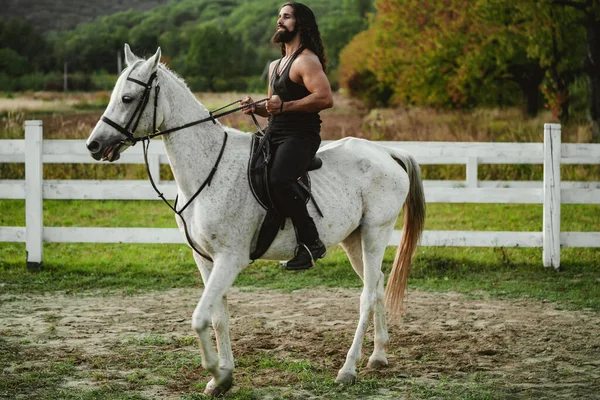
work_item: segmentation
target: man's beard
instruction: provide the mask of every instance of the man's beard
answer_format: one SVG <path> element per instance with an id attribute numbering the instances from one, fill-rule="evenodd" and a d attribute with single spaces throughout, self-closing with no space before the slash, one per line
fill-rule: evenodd
<path id="1" fill-rule="evenodd" d="M 282 31 L 277 30 L 275 34 L 273 36 L 271 40 L 271 42 L 276 44 L 283 43 L 287 43 L 291 41 L 295 36 L 297 32 L 295 28 L 292 32 L 288 30 L 284 26 Z"/>

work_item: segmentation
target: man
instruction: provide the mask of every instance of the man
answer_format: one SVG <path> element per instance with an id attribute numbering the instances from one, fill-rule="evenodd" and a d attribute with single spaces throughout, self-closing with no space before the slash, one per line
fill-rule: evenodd
<path id="1" fill-rule="evenodd" d="M 289 1 L 283 5 L 279 13 L 276 32 L 271 41 L 280 45 L 283 58 L 271 63 L 269 73 L 268 101 L 260 105 L 254 105 L 244 110 L 246 114 L 253 113 L 269 118 L 267 129 L 270 135 L 272 155 L 270 169 L 269 183 L 274 202 L 278 210 L 291 218 L 295 226 L 298 243 L 295 257 L 286 264 L 287 270 L 299 270 L 311 268 L 315 260 L 324 256 L 326 249 L 319 237 L 314 221 L 308 213 L 297 180 L 307 168 L 320 145 L 320 128 L 321 122 L 318 112 L 333 106 L 333 99 L 330 85 L 326 75 L 326 60 L 323 45 L 313 12 L 303 4 Z M 248 96 L 241 104 L 252 104 L 252 99 Z"/>

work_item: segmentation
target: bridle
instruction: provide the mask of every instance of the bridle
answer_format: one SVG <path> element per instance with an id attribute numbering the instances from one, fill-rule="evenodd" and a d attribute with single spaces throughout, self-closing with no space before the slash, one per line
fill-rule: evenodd
<path id="1" fill-rule="evenodd" d="M 157 118 L 158 96 L 160 92 L 160 86 L 157 79 L 157 70 L 150 75 L 147 83 L 128 76 L 127 80 L 135 83 L 144 87 L 144 91 L 140 100 L 130 119 L 124 127 L 113 121 L 105 115 L 101 116 L 101 120 L 118 131 L 127 138 L 119 143 L 126 144 L 129 142 L 133 147 L 137 142 L 148 140 L 158 136 L 167 134 L 206 122 L 211 121 L 215 124 L 217 119 L 222 117 L 239 111 L 245 108 L 260 104 L 268 100 L 268 97 L 227 111 L 216 113 L 240 102 L 243 100 L 238 100 L 212 111 L 209 111 L 209 116 L 205 118 L 187 123 L 181 126 L 162 131 L 157 130 Z M 153 83 L 156 79 L 154 102 L 152 133 L 141 137 L 135 137 L 134 135 L 142 115 L 149 101 Z M 254 115 L 250 114 L 259 131 L 262 131 Z"/>
<path id="2" fill-rule="evenodd" d="M 194 121 L 175 128 L 159 131 L 156 126 L 157 118 L 158 96 L 160 92 L 160 86 L 157 79 L 157 70 L 150 75 L 147 83 L 128 76 L 127 80 L 135 83 L 144 87 L 144 92 L 130 119 L 124 127 L 103 115 L 101 120 L 118 131 L 127 138 L 118 143 L 122 145 L 129 143 L 133 146 L 138 142 L 142 142 L 145 165 L 149 180 L 153 188 L 160 198 L 170 207 L 172 211 L 180 217 L 183 224 L 187 241 L 194 251 L 207 260 L 212 261 L 210 257 L 199 251 L 191 240 L 185 220 L 182 214 L 206 186 L 210 186 L 213 177 L 222 158 L 228 138 L 228 133 L 224 129 L 224 139 L 216 162 L 208 176 L 195 193 L 180 210 L 176 210 L 178 198 L 177 196 L 173 206 L 159 190 L 154 181 L 151 174 L 148 159 L 148 148 L 152 138 L 188 128 L 211 120 L 216 125 L 216 119 L 255 105 L 265 102 L 267 98 L 220 113 L 216 113 L 242 101 L 238 100 L 213 111 L 209 111 L 209 117 Z M 156 79 L 154 102 L 152 133 L 141 137 L 135 137 L 134 135 L 142 115 L 148 104 L 153 85 Z M 255 116 L 251 112 L 251 116 L 259 131 L 264 134 Z"/>
<path id="3" fill-rule="evenodd" d="M 155 70 L 151 75 L 147 83 L 127 76 L 127 80 L 138 84 L 145 88 L 142 96 L 130 119 L 124 127 L 111 120 L 105 114 L 100 119 L 127 137 L 128 138 L 120 143 L 124 144 L 128 141 L 132 143 L 132 147 L 136 143 L 145 139 L 146 138 L 137 138 L 133 136 L 137 128 L 143 112 L 145 109 L 149 101 L 153 83 L 157 77 L 157 73 Z M 154 112 L 153 121 L 153 134 L 157 133 L 156 122 L 158 95 L 160 91 L 160 85 L 157 83 L 155 90 Z"/>

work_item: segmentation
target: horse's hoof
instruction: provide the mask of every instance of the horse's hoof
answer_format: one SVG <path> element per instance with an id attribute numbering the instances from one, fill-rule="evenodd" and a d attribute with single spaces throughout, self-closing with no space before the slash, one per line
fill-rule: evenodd
<path id="1" fill-rule="evenodd" d="M 353 383 L 356 381 L 356 374 L 355 374 L 348 372 L 344 372 L 340 371 L 338 374 L 335 382 L 338 383 L 348 384 Z"/>
<path id="2" fill-rule="evenodd" d="M 228 388 L 216 385 L 209 387 L 207 384 L 206 390 L 205 388 L 204 394 L 213 397 L 219 397 L 224 395 L 231 387 L 230 385 Z"/>
<path id="3" fill-rule="evenodd" d="M 230 372 L 223 381 L 219 384 L 217 384 L 214 378 L 207 384 L 204 394 L 213 397 L 218 397 L 223 396 L 226 392 L 230 390 L 233 385 L 233 378 Z"/>
<path id="4" fill-rule="evenodd" d="M 213 394 L 213 392 L 217 386 L 213 378 L 207 384 L 205 389 L 204 394 L 211 395 Z"/>
<path id="5" fill-rule="evenodd" d="M 369 361 L 367 365 L 367 368 L 377 370 L 382 369 L 388 367 L 388 363 L 387 359 L 383 358 L 385 359 L 369 359 Z"/>

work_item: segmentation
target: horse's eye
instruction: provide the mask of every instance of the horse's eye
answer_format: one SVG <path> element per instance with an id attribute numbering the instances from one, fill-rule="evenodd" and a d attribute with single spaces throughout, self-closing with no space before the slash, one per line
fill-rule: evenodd
<path id="1" fill-rule="evenodd" d="M 131 103 L 133 101 L 133 97 L 129 96 L 123 96 L 122 99 L 123 102 L 126 103 Z"/>

